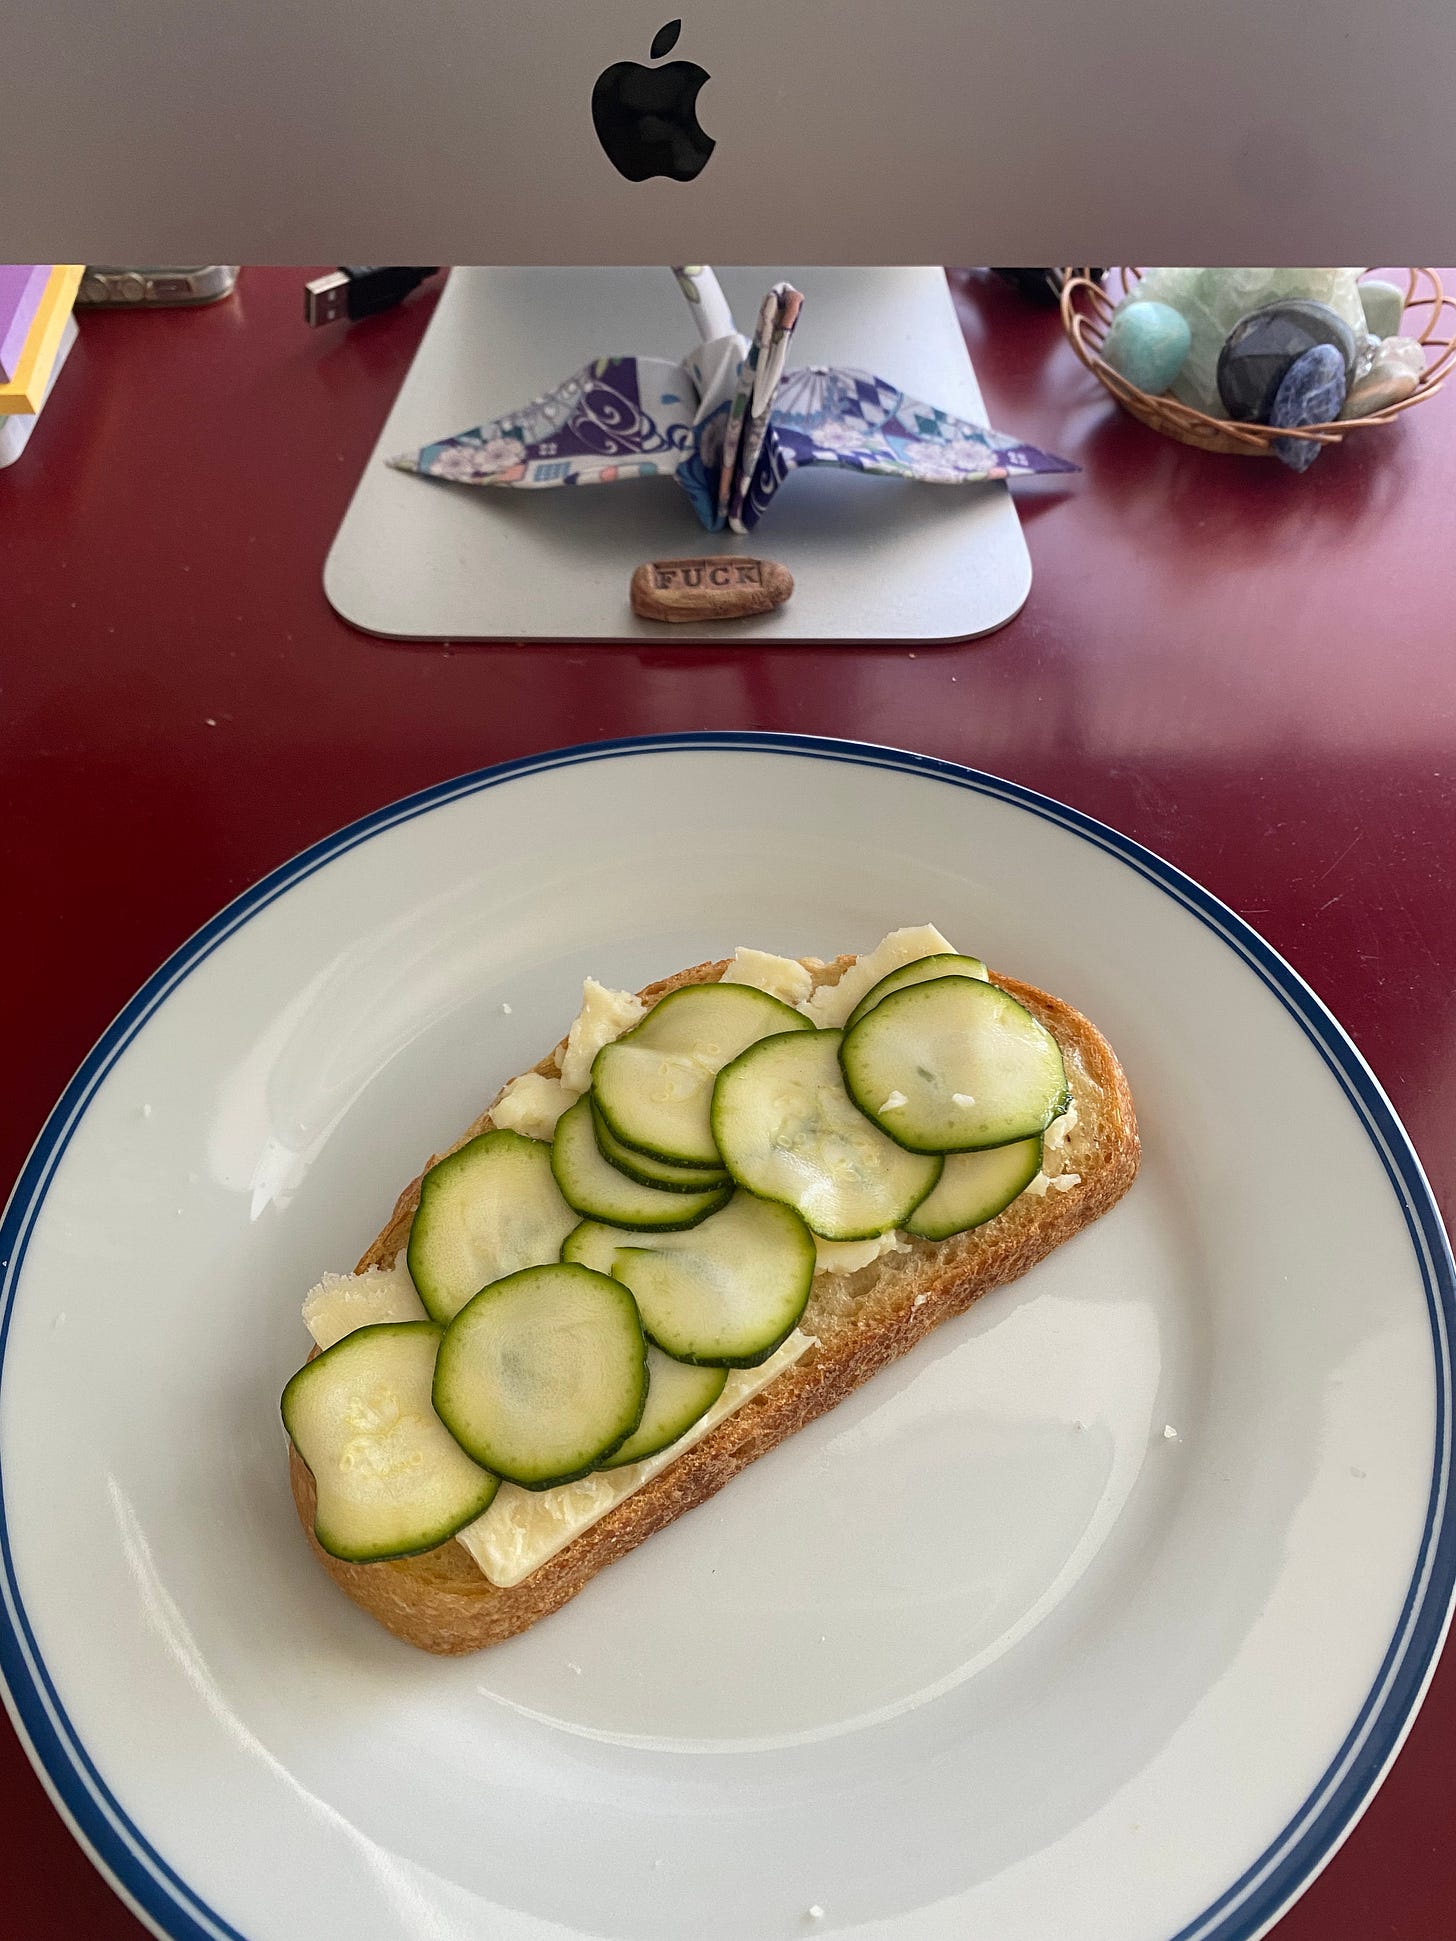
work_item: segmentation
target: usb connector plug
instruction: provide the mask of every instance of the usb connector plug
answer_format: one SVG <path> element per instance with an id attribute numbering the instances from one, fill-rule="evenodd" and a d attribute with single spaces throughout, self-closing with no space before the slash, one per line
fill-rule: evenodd
<path id="1" fill-rule="evenodd" d="M 413 292 L 421 283 L 438 273 L 438 266 L 344 266 L 305 284 L 305 321 L 312 327 L 359 319 L 391 308 Z"/>

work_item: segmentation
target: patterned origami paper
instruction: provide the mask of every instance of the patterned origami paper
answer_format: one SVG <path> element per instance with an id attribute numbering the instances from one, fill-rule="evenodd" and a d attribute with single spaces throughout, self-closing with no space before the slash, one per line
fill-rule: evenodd
<path id="1" fill-rule="evenodd" d="M 1072 463 L 906 395 L 894 384 L 863 370 L 817 366 L 786 370 L 787 354 L 804 298 L 785 282 L 766 293 L 751 340 L 739 335 L 716 277 L 705 265 L 675 270 L 702 340 L 682 361 L 632 356 L 600 357 L 550 392 L 511 414 L 388 461 L 398 469 L 459 483 L 532 489 L 612 483 L 642 477 L 675 476 L 708 530 L 753 531 L 790 473 L 803 467 L 825 465 L 936 484 L 954 484 L 1078 470 Z"/>

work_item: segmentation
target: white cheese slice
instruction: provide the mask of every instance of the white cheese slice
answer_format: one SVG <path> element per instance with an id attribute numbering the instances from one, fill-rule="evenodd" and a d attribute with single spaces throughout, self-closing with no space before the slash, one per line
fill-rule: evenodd
<path id="1" fill-rule="evenodd" d="M 576 1097 L 588 1089 L 592 1064 L 597 1053 L 605 1044 L 615 1041 L 643 1017 L 646 1008 L 641 999 L 630 992 L 610 989 L 589 977 L 584 981 L 582 1007 L 568 1034 L 567 1047 L 561 1062 L 561 1082 Z"/>
<path id="2" fill-rule="evenodd" d="M 558 1121 L 576 1097 L 560 1079 L 532 1072 L 512 1080 L 491 1110 L 491 1117 L 496 1127 L 515 1131 L 527 1137 L 543 1140 L 551 1140 Z"/>
<path id="3" fill-rule="evenodd" d="M 319 1349 L 327 1349 L 360 1327 L 377 1323 L 423 1320 L 428 1318 L 411 1278 L 403 1256 L 390 1268 L 373 1268 L 360 1275 L 325 1274 L 304 1299 L 303 1318 Z"/>
<path id="4" fill-rule="evenodd" d="M 615 1470 L 596 1472 L 575 1482 L 537 1492 L 504 1483 L 484 1514 L 458 1533 L 458 1538 L 490 1582 L 503 1589 L 519 1583 L 710 1432 L 720 1422 L 801 1357 L 812 1344 L 812 1338 L 796 1329 L 772 1357 L 756 1368 L 731 1371 L 719 1400 L 675 1444 L 644 1461 Z"/>
<path id="5" fill-rule="evenodd" d="M 796 960 L 746 947 L 737 947 L 733 961 L 723 975 L 721 982 L 751 985 L 788 1004 L 797 1006 L 809 997 L 814 987 L 811 972 Z"/>
<path id="6" fill-rule="evenodd" d="M 857 958 L 835 984 L 822 986 L 796 1007 L 819 1028 L 836 1028 L 843 1025 L 862 997 L 891 971 L 933 954 L 955 954 L 955 948 L 932 924 L 902 928 L 887 935 L 875 949 Z"/>
<path id="7" fill-rule="evenodd" d="M 814 1236 L 816 1252 L 816 1274 L 827 1273 L 841 1275 L 855 1272 L 888 1253 L 910 1252 L 910 1245 L 896 1230 L 864 1240 L 836 1241 Z"/>

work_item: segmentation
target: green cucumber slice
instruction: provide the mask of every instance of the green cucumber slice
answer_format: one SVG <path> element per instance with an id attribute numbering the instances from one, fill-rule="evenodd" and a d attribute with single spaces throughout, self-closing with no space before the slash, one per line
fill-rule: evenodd
<path id="1" fill-rule="evenodd" d="M 696 1167 L 660 1160 L 626 1147 L 613 1135 L 598 1111 L 593 1108 L 593 1127 L 597 1143 L 603 1155 L 614 1168 L 639 1184 L 659 1187 L 667 1191 L 683 1193 L 711 1190 L 729 1184 L 729 1177 L 721 1167 Z"/>
<path id="2" fill-rule="evenodd" d="M 693 1245 L 693 1236 L 699 1229 L 648 1233 L 584 1219 L 563 1242 L 561 1259 L 611 1276 L 616 1255 L 624 1249 L 645 1248 L 662 1252 Z"/>
<path id="3" fill-rule="evenodd" d="M 712 1124 L 726 1166 L 739 1184 L 765 1199 L 793 1206 L 815 1234 L 838 1240 L 870 1238 L 901 1225 L 935 1185 L 940 1173 L 939 1160 L 910 1154 L 859 1112 L 845 1089 L 838 1058 L 843 1031 L 818 1030 L 808 1034 L 784 1034 L 752 1046 L 722 1071 L 714 1090 Z"/>
<path id="4" fill-rule="evenodd" d="M 990 1148 L 1037 1135 L 1064 1109 L 1070 1097 L 1061 1050 L 1054 1036 L 1023 1006 L 995 985 L 956 975 L 916 985 L 887 996 L 845 1036 L 839 1056 L 849 1095 L 862 1111 L 906 1150 L 925 1154 Z"/>
<path id="5" fill-rule="evenodd" d="M 440 1345 L 432 1392 L 436 1413 L 468 1457 L 513 1482 L 537 1491 L 577 1479 L 614 1452 L 639 1426 L 648 1392 L 646 1345 L 635 1303 L 624 1285 L 580 1266 L 557 1263 L 511 1275 L 478 1293 L 450 1324 Z"/>
<path id="6" fill-rule="evenodd" d="M 850 1014 L 843 1028 L 848 1031 L 885 997 L 897 990 L 945 976 L 969 977 L 981 981 L 988 981 L 988 970 L 980 958 L 945 953 L 925 957 L 891 971 L 868 991 Z"/>
<path id="7" fill-rule="evenodd" d="M 648 1397 L 639 1426 L 599 1467 L 609 1470 L 646 1459 L 674 1443 L 718 1401 L 728 1379 L 727 1367 L 695 1367 L 674 1359 L 650 1344 L 647 1349 Z"/>
<path id="8" fill-rule="evenodd" d="M 906 1231 L 918 1237 L 939 1241 L 980 1226 L 1005 1209 L 1034 1180 L 1042 1165 L 1042 1140 L 1040 1135 L 995 1148 L 947 1155 L 939 1183 L 906 1222 Z"/>
<path id="9" fill-rule="evenodd" d="M 411 1276 L 430 1317 L 446 1324 L 485 1285 L 526 1268 L 554 1261 L 577 1216 L 556 1187 L 551 1168 L 551 1145 L 499 1128 L 479 1136 L 429 1169 L 422 1181 L 420 1202 L 411 1229 L 406 1260 Z"/>
<path id="10" fill-rule="evenodd" d="M 316 1483 L 315 1534 L 322 1548 L 338 1559 L 362 1563 L 416 1554 L 437 1547 L 485 1511 L 497 1493 L 499 1478 L 480 1467 L 461 1449 L 434 1412 L 430 1394 L 443 1328 L 430 1321 L 372 1324 L 354 1331 L 298 1371 L 282 1393 L 283 1425 Z"/>
<path id="11" fill-rule="evenodd" d="M 633 1229 L 661 1231 L 689 1228 L 726 1203 L 732 1191 L 731 1181 L 719 1188 L 689 1193 L 645 1185 L 628 1178 L 604 1157 L 594 1136 L 591 1095 L 585 1095 L 569 1108 L 558 1123 L 551 1151 L 551 1168 L 563 1198 L 580 1215 Z"/>
<path id="12" fill-rule="evenodd" d="M 816 1263 L 813 1238 L 795 1210 L 739 1190 L 728 1205 L 670 1247 L 627 1246 L 614 1256 L 613 1273 L 635 1296 L 648 1339 L 676 1360 L 721 1367 L 754 1367 L 769 1357 L 794 1329 L 807 1305 Z"/>
<path id="13" fill-rule="evenodd" d="M 561 1257 L 563 1262 L 580 1265 L 610 1276 L 613 1261 L 617 1252 L 624 1248 L 642 1244 L 641 1232 L 584 1219 L 567 1237 L 562 1246 Z M 666 1245 L 672 1236 L 661 1236 L 657 1244 Z"/>
<path id="14" fill-rule="evenodd" d="M 785 1003 L 749 985 L 714 983 L 682 988 L 659 1001 L 641 1023 L 598 1053 L 592 1069 L 592 1089 L 602 1120 L 621 1144 L 659 1159 L 715 1167 L 721 1164 L 709 1121 L 713 1083 L 719 1070 L 748 1046 L 771 1035 L 812 1029 L 810 1022 Z"/>

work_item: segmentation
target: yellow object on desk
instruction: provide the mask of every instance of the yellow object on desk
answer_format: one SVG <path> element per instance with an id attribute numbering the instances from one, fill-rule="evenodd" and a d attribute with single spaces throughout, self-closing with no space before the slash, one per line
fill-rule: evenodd
<path id="1" fill-rule="evenodd" d="M 0 385 L 0 415 L 32 415 L 40 409 L 57 356 L 66 321 L 70 315 L 85 265 L 57 265 L 52 269 L 10 382 Z"/>

